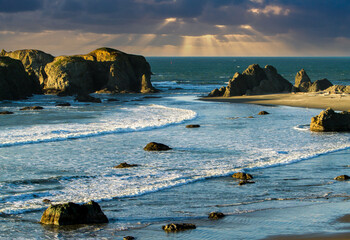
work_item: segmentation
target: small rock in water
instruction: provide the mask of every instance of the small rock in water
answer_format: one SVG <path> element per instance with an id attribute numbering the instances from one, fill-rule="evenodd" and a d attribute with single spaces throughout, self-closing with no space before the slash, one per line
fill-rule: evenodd
<path id="1" fill-rule="evenodd" d="M 193 124 L 191 125 L 187 125 L 186 128 L 198 128 L 201 126 L 197 124 Z"/>
<path id="2" fill-rule="evenodd" d="M 43 203 L 50 204 L 51 202 L 51 200 L 47 199 L 43 199 Z"/>
<path id="3" fill-rule="evenodd" d="M 165 231 L 169 231 L 173 232 L 178 231 L 182 231 L 190 229 L 196 229 L 196 225 L 189 223 L 178 223 L 180 224 L 174 223 L 169 224 L 161 227 Z"/>
<path id="4" fill-rule="evenodd" d="M 269 113 L 265 111 L 261 111 L 257 114 L 260 115 L 268 115 Z"/>
<path id="5" fill-rule="evenodd" d="M 140 166 L 136 164 L 129 164 L 125 162 L 121 163 L 113 168 L 127 168 Z"/>
<path id="6" fill-rule="evenodd" d="M 86 102 L 101 103 L 101 99 L 100 98 L 96 98 L 87 94 L 79 94 L 75 99 L 76 101 L 81 102 Z"/>
<path id="7" fill-rule="evenodd" d="M 153 142 L 151 142 L 147 144 L 144 148 L 145 151 L 165 151 L 170 150 L 172 149 L 168 146 L 160 143 Z"/>
<path id="8" fill-rule="evenodd" d="M 219 212 L 211 212 L 208 217 L 210 219 L 219 219 L 225 217 L 225 215 L 223 213 Z"/>
<path id="9" fill-rule="evenodd" d="M 245 180 L 253 179 L 253 176 L 247 173 L 239 172 L 235 173 L 232 175 L 233 178 Z"/>
<path id="10" fill-rule="evenodd" d="M 111 98 L 107 99 L 108 102 L 112 102 L 121 101 L 115 98 Z"/>
<path id="11" fill-rule="evenodd" d="M 28 107 L 24 107 L 19 110 L 23 110 L 21 111 L 25 110 L 40 110 L 45 109 L 43 107 L 39 106 L 26 106 Z"/>
<path id="12" fill-rule="evenodd" d="M 335 177 L 334 180 L 342 181 L 347 180 L 349 180 L 350 178 L 348 175 L 342 175 Z"/>
<path id="13" fill-rule="evenodd" d="M 108 223 L 108 219 L 102 211 L 100 207 L 95 201 L 91 201 L 87 203 L 82 205 L 81 205 L 70 202 L 62 204 L 52 205 L 45 210 L 41 218 L 40 223 L 44 224 L 55 225 L 64 225 L 85 224 L 104 223 Z"/>
<path id="14" fill-rule="evenodd" d="M 0 115 L 4 115 L 15 114 L 13 112 L 7 111 L 2 111 L 1 113 L 0 111 Z"/>
<path id="15" fill-rule="evenodd" d="M 124 239 L 122 240 L 133 240 L 136 238 L 132 236 L 127 236 L 122 238 Z"/>
<path id="16" fill-rule="evenodd" d="M 243 180 L 241 180 L 238 185 L 252 184 L 256 182 L 253 181 Z"/>
<path id="17" fill-rule="evenodd" d="M 253 116 L 249 116 L 246 118 L 255 118 Z"/>
<path id="18" fill-rule="evenodd" d="M 63 103 L 57 103 L 56 106 L 64 107 L 67 106 L 71 106 L 71 104 L 67 102 Z"/>

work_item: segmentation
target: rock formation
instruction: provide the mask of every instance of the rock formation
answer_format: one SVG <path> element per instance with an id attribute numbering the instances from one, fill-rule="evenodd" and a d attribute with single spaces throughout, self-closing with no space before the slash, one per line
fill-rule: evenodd
<path id="1" fill-rule="evenodd" d="M 163 226 L 162 227 L 163 230 L 166 231 L 174 232 L 175 231 L 181 231 L 191 229 L 196 229 L 196 225 L 189 223 L 183 223 L 175 224 L 177 223 L 173 223 Z"/>
<path id="2" fill-rule="evenodd" d="M 225 217 L 225 215 L 221 212 L 211 212 L 208 217 L 210 219 L 215 219 L 215 220 Z"/>
<path id="3" fill-rule="evenodd" d="M 297 92 L 313 92 L 322 91 L 334 85 L 328 80 L 326 79 L 316 80 L 313 84 L 311 81 L 309 77 L 304 69 L 302 69 L 296 74 L 295 79 L 295 83 L 293 87 L 293 90 Z"/>
<path id="4" fill-rule="evenodd" d="M 124 162 L 122 163 L 121 163 L 116 166 L 113 167 L 116 168 L 128 168 L 140 166 L 136 164 L 129 164 L 125 162 Z"/>
<path id="5" fill-rule="evenodd" d="M 342 181 L 349 180 L 350 178 L 350 176 L 346 175 L 342 175 L 335 177 L 334 180 Z"/>
<path id="6" fill-rule="evenodd" d="M 36 90 L 36 85 L 34 81 L 30 79 L 21 62 L 21 61 L 7 57 L 0 57 L 0 100 L 11 100 L 22 99 L 31 96 Z"/>
<path id="7" fill-rule="evenodd" d="M 71 202 L 63 204 L 52 205 L 45 210 L 41 218 L 40 223 L 44 224 L 57 225 L 66 225 L 81 224 L 104 223 L 108 223 L 108 219 L 102 211 L 99 205 L 95 201 L 91 201 L 82 205 L 76 204 Z"/>
<path id="8" fill-rule="evenodd" d="M 350 86 L 338 85 L 333 85 L 333 86 L 326 89 L 325 92 L 331 93 L 334 94 L 341 94 L 343 93 L 350 94 Z"/>
<path id="9" fill-rule="evenodd" d="M 248 180 L 253 179 L 253 176 L 247 173 L 239 172 L 235 173 L 232 175 L 232 177 L 237 179 Z"/>
<path id="10" fill-rule="evenodd" d="M 54 57 L 51 55 L 38 50 L 19 50 L 12 52 L 6 52 L 4 49 L 0 54 L 1 59 L 0 86 L 0 99 L 16 99 L 29 96 L 34 93 L 38 93 L 69 95 L 85 95 L 92 92 L 115 93 L 123 93 L 127 92 L 142 93 L 146 93 L 155 92 L 156 90 L 152 85 L 150 79 L 152 74 L 149 64 L 143 56 L 133 55 L 109 48 L 100 48 L 86 55 L 64 56 Z M 21 61 L 17 65 L 21 65 L 26 75 L 20 70 L 13 70 L 16 61 L 11 62 L 11 69 L 5 72 L 4 67 L 9 68 L 10 59 L 16 59 Z M 13 83 L 9 83 L 9 78 L 14 78 Z"/>
<path id="11" fill-rule="evenodd" d="M 319 132 L 324 132 L 337 131 L 335 132 L 344 131 L 350 131 L 350 112 L 344 112 L 338 113 L 333 110 L 329 108 L 320 113 L 320 114 L 316 116 L 311 118 L 310 130 L 312 131 Z"/>
<path id="12" fill-rule="evenodd" d="M 221 96 L 225 97 L 236 96 L 249 95 L 264 94 L 273 93 L 290 92 L 292 88 L 292 84 L 287 80 L 282 77 L 273 66 L 268 65 L 263 69 L 257 64 L 250 65 L 242 74 L 237 72 L 229 82 L 227 87 L 222 87 L 219 89 L 215 89 L 208 95 L 211 97 L 217 97 Z"/>
<path id="13" fill-rule="evenodd" d="M 172 149 L 168 146 L 160 143 L 153 142 L 151 142 L 147 144 L 144 148 L 145 151 L 165 151 L 170 150 Z"/>

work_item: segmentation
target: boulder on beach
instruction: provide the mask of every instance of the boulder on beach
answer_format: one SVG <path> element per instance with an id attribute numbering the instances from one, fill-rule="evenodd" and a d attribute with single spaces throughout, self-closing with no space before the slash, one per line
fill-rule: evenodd
<path id="1" fill-rule="evenodd" d="M 121 163 L 114 167 L 115 168 L 128 168 L 140 166 L 136 164 L 129 164 L 125 162 L 124 162 L 122 163 Z"/>
<path id="2" fill-rule="evenodd" d="M 242 172 L 236 172 L 238 173 L 234 173 L 232 176 L 232 177 L 237 179 L 248 180 L 253 179 L 253 176 L 250 174 Z"/>
<path id="3" fill-rule="evenodd" d="M 189 124 L 191 125 L 186 125 L 186 128 L 198 128 L 201 126 L 197 124 Z"/>
<path id="4" fill-rule="evenodd" d="M 52 205 L 45 210 L 41 218 L 40 223 L 44 224 L 55 225 L 64 225 L 85 224 L 108 223 L 108 219 L 102 211 L 99 205 L 93 201 L 88 202 L 88 203 L 81 205 L 70 202 L 62 204 Z"/>
<path id="5" fill-rule="evenodd" d="M 334 180 L 342 181 L 349 180 L 350 178 L 350 176 L 346 175 L 342 175 L 335 177 Z"/>
<path id="6" fill-rule="evenodd" d="M 163 226 L 162 227 L 163 230 L 166 231 L 172 232 L 177 231 L 182 231 L 192 229 L 196 229 L 196 225 L 195 224 L 187 223 L 173 223 Z"/>
<path id="7" fill-rule="evenodd" d="M 271 114 L 265 111 L 261 111 L 257 114 L 260 115 L 266 115 Z"/>
<path id="8" fill-rule="evenodd" d="M 210 219 L 216 219 L 214 220 L 219 219 L 225 217 L 225 215 L 221 212 L 211 212 L 208 217 Z"/>
<path id="9" fill-rule="evenodd" d="M 171 148 L 170 147 L 166 145 L 161 143 L 151 142 L 147 144 L 144 148 L 145 151 L 165 151 L 173 149 Z"/>
<path id="10" fill-rule="evenodd" d="M 219 89 L 215 89 L 207 96 L 212 97 L 226 97 L 248 95 L 267 94 L 272 93 L 291 92 L 292 84 L 287 80 L 282 77 L 273 66 L 268 65 L 262 68 L 257 64 L 250 65 L 242 74 L 237 72 L 229 82 L 227 87 L 222 87 Z"/>
<path id="11" fill-rule="evenodd" d="M 316 116 L 311 118 L 310 130 L 312 131 L 319 132 L 328 132 L 333 131 L 337 132 L 346 131 L 350 131 L 350 112 L 342 112 L 338 113 L 333 110 L 334 109 L 328 108 L 320 113 L 320 114 Z"/>

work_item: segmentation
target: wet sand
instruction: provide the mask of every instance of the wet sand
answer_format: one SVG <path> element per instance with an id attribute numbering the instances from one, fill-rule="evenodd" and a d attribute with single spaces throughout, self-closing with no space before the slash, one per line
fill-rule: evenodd
<path id="1" fill-rule="evenodd" d="M 221 97 L 209 97 L 201 98 L 201 100 L 210 101 L 224 102 L 239 103 L 256 104 L 267 105 L 280 105 L 296 107 L 313 108 L 321 109 L 325 109 L 329 107 L 335 110 L 342 111 L 346 111 L 350 110 L 350 94 L 339 94 L 317 93 L 284 93 L 282 94 L 254 95 L 250 96 Z"/>

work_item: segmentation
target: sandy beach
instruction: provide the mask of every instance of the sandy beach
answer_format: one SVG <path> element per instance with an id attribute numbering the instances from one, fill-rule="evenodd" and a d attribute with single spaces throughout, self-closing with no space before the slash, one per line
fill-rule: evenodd
<path id="1" fill-rule="evenodd" d="M 280 105 L 298 107 L 310 108 L 325 109 L 329 107 L 335 110 L 342 111 L 348 111 L 350 108 L 350 95 L 346 94 L 340 94 L 318 93 L 285 93 L 281 94 L 276 94 L 258 95 L 246 96 L 224 97 L 205 97 L 200 100 L 224 102 L 239 103 L 258 104 L 262 105 Z"/>

